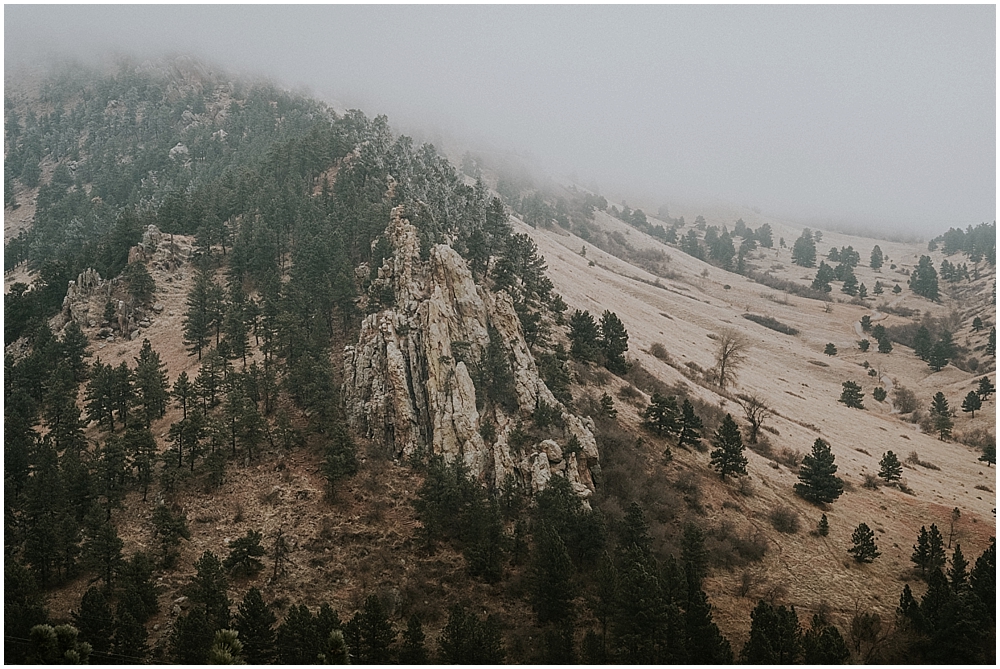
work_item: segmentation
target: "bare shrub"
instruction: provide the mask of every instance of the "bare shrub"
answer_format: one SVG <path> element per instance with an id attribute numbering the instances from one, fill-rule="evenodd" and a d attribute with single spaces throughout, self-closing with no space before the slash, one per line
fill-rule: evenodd
<path id="1" fill-rule="evenodd" d="M 786 506 L 782 505 L 773 509 L 769 515 L 769 519 L 773 527 L 780 532 L 790 534 L 794 534 L 798 532 L 799 528 L 799 519 L 795 511 Z"/>
<path id="2" fill-rule="evenodd" d="M 909 413 L 915 411 L 919 406 L 914 392 L 900 385 L 894 389 L 894 403 L 897 409 L 902 413 Z"/>
<path id="3" fill-rule="evenodd" d="M 661 343 L 655 343 L 650 346 L 649 351 L 650 354 L 659 359 L 665 361 L 670 361 L 670 356 L 666 349 Z"/>
<path id="4" fill-rule="evenodd" d="M 996 443 L 996 438 L 994 433 L 985 428 L 976 428 L 958 433 L 957 440 L 961 443 L 975 449 L 980 450 L 989 445 Z"/>
<path id="5" fill-rule="evenodd" d="M 630 384 L 631 385 L 623 386 L 619 391 L 618 396 L 624 400 L 633 402 L 641 398 L 642 396 L 639 390 L 635 386 Z"/>
<path id="6" fill-rule="evenodd" d="M 755 489 L 749 477 L 738 477 L 737 487 L 736 489 L 743 497 L 750 497 L 754 495 Z"/>
<path id="7" fill-rule="evenodd" d="M 633 361 L 628 371 L 623 377 L 637 388 L 651 395 L 655 392 L 662 395 L 677 394 L 671 392 L 671 387 L 662 381 L 643 367 L 641 363 L 637 361 Z"/>
<path id="8" fill-rule="evenodd" d="M 783 464 L 794 471 L 801 465 L 803 458 L 803 454 L 797 450 L 786 448 L 782 448 L 775 458 L 777 462 Z"/>
<path id="9" fill-rule="evenodd" d="M 873 474 L 864 474 L 864 481 L 862 485 L 865 489 L 876 490 L 880 487 L 880 482 L 877 476 Z"/>
<path id="10" fill-rule="evenodd" d="M 992 489 L 988 486 L 982 484 L 978 484 L 974 486 L 975 489 L 987 492 L 992 492 Z"/>
<path id="11" fill-rule="evenodd" d="M 930 462 L 920 460 L 917 451 L 911 451 L 905 460 L 906 463 L 911 465 L 918 466 L 933 470 L 939 470 L 941 468 Z"/>
<path id="12" fill-rule="evenodd" d="M 740 557 L 748 563 L 753 562 L 758 562 L 763 559 L 767 552 L 767 541 L 761 534 L 757 533 L 752 535 L 748 534 L 741 537 L 735 537 L 732 541 L 735 550 Z"/>
<path id="13" fill-rule="evenodd" d="M 748 597 L 753 588 L 760 580 L 759 576 L 754 572 L 748 569 L 741 571 L 739 583 L 737 587 L 737 595 L 740 597 Z"/>

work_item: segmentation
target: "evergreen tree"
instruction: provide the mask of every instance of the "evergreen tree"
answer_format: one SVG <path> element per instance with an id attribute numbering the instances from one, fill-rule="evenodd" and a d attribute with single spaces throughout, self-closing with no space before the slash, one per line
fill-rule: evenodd
<path id="1" fill-rule="evenodd" d="M 922 360 L 927 361 L 929 360 L 933 343 L 929 330 L 924 326 L 919 327 L 913 339 L 913 349 L 915 354 Z"/>
<path id="2" fill-rule="evenodd" d="M 35 664 L 60 664 L 64 665 L 79 664 L 87 664 L 92 650 L 90 644 L 79 640 L 79 631 L 71 625 L 59 625 L 55 627 L 45 624 L 32 627 L 28 636 L 31 646 L 28 655 L 28 663 Z"/>
<path id="3" fill-rule="evenodd" d="M 274 627 L 277 620 L 274 615 L 267 607 L 258 589 L 254 587 L 249 589 L 237 608 L 236 614 L 233 618 L 233 628 L 240 633 L 240 638 L 243 642 L 243 656 L 249 664 L 268 664 L 274 656 L 274 649 L 276 637 Z"/>
<path id="4" fill-rule="evenodd" d="M 380 599 L 372 595 L 366 598 L 362 611 L 356 614 L 350 623 L 358 628 L 358 644 L 350 646 L 358 664 L 388 664 L 390 657 L 390 647 L 395 640 L 397 634 L 392 623 L 388 620 Z"/>
<path id="5" fill-rule="evenodd" d="M 208 348 L 210 338 L 212 319 L 211 305 L 212 301 L 212 288 L 214 284 L 209 273 L 204 271 L 197 274 L 193 288 L 187 298 L 187 309 L 186 314 L 182 322 L 184 341 L 190 353 L 197 353 L 199 361 L 201 359 L 203 349 Z"/>
<path id="6" fill-rule="evenodd" d="M 275 647 L 277 664 L 310 664 L 316 661 L 319 650 L 319 638 L 316 631 L 316 622 L 312 614 L 305 605 L 292 605 L 282 623 L 277 629 Z M 346 639 L 353 658 L 355 650 L 350 639 Z"/>
<path id="7" fill-rule="evenodd" d="M 932 524 L 928 534 L 928 545 L 927 572 L 933 572 L 941 569 L 945 566 L 946 560 L 943 537 L 935 524 Z"/>
<path id="8" fill-rule="evenodd" d="M 720 474 L 724 481 L 728 475 L 740 476 L 746 474 L 747 458 L 743 455 L 744 447 L 740 430 L 730 414 L 727 414 L 717 431 L 713 440 L 713 444 L 716 448 L 711 453 L 711 464 Z"/>
<path id="9" fill-rule="evenodd" d="M 828 536 L 829 532 L 829 522 L 826 514 L 822 514 L 821 518 L 817 525 L 817 529 L 816 531 L 818 535 L 823 537 Z"/>
<path id="10" fill-rule="evenodd" d="M 44 595 L 37 585 L 32 572 L 14 558 L 9 557 L 4 560 L 4 654 L 6 662 L 24 664 L 30 647 L 28 640 L 30 631 L 34 626 L 46 624 L 48 620 L 48 613 L 44 604 Z"/>
<path id="11" fill-rule="evenodd" d="M 819 614 L 813 616 L 811 628 L 802 637 L 803 659 L 805 664 L 821 665 L 846 664 L 850 658 L 850 651 L 839 630 L 834 626 L 827 623 Z"/>
<path id="12" fill-rule="evenodd" d="M 106 590 L 109 593 L 124 562 L 121 552 L 124 542 L 119 538 L 116 528 L 107 520 L 103 520 L 104 513 L 96 514 L 92 512 L 88 515 L 87 540 L 84 553 L 87 564 L 96 571 L 104 582 Z"/>
<path id="13" fill-rule="evenodd" d="M 968 562 L 965 558 L 961 550 L 960 544 L 956 544 L 952 557 L 952 563 L 948 573 L 948 578 L 952 588 L 957 595 L 964 592 L 968 585 Z"/>
<path id="14" fill-rule="evenodd" d="M 989 378 L 984 376 L 978 381 L 977 393 L 981 401 L 988 401 L 990 395 L 995 392 L 995 387 L 992 383 Z"/>
<path id="15" fill-rule="evenodd" d="M 945 440 L 950 438 L 953 425 L 952 415 L 946 398 L 943 393 L 939 391 L 932 399 L 931 416 L 934 424 L 934 428 L 939 434 L 939 440 Z"/>
<path id="16" fill-rule="evenodd" d="M 886 354 L 890 353 L 893 349 L 892 343 L 887 336 L 878 339 L 877 342 L 878 348 L 878 352 L 882 354 Z"/>
<path id="17" fill-rule="evenodd" d="M 204 605 L 208 623 L 212 631 L 227 628 L 229 624 L 230 612 L 230 602 L 227 592 L 228 586 L 222 563 L 211 551 L 205 551 L 202 556 L 194 565 L 197 571 L 190 584 L 190 597 L 193 603 Z"/>
<path id="18" fill-rule="evenodd" d="M 974 597 L 978 600 L 982 619 L 985 624 L 995 624 L 996 614 L 996 541 L 994 536 L 990 545 L 977 560 L 969 576 L 970 589 Z"/>
<path id="19" fill-rule="evenodd" d="M 462 606 L 455 606 L 450 609 L 448 621 L 441 634 L 439 641 L 442 662 L 450 664 L 500 664 L 506 656 L 503 646 L 502 638 L 497 621 L 492 615 L 485 620 L 479 619 L 474 613 L 467 613 Z"/>
<path id="20" fill-rule="evenodd" d="M 543 522 L 537 532 L 530 574 L 532 589 L 531 601 L 540 625 L 552 623 L 558 624 L 571 621 L 573 612 L 572 606 L 573 590 L 571 579 L 573 566 L 563 541 L 555 530 L 547 523 Z"/>
<path id="21" fill-rule="evenodd" d="M 682 405 L 680 422 L 679 423 L 678 446 L 685 448 L 688 446 L 700 447 L 701 439 L 701 430 L 703 427 L 703 422 L 695 413 L 693 406 L 689 400 L 685 398 Z"/>
<path id="22" fill-rule="evenodd" d="M 112 637 L 114 629 L 114 621 L 111 608 L 101 590 L 92 587 L 87 590 L 82 599 L 79 610 L 72 613 L 73 624 L 80 631 L 80 640 L 89 643 L 93 652 L 91 658 L 98 663 L 107 663 L 109 659 L 108 652 L 111 648 Z"/>
<path id="23" fill-rule="evenodd" d="M 133 262 L 126 266 L 123 272 L 123 277 L 127 285 L 129 294 L 133 297 L 138 304 L 146 304 L 152 299 L 155 289 L 155 282 L 142 262 Z"/>
<path id="24" fill-rule="evenodd" d="M 85 396 L 85 403 L 88 419 L 96 422 L 108 430 L 113 432 L 115 428 L 114 415 L 115 404 L 114 399 L 114 368 L 110 365 L 103 364 L 98 357 L 93 366 Z"/>
<path id="25" fill-rule="evenodd" d="M 425 636 L 419 616 L 413 614 L 408 621 L 407 627 L 402 636 L 402 644 L 399 651 L 399 663 L 406 665 L 413 665 L 428 664 L 429 656 L 425 646 Z"/>
<path id="26" fill-rule="evenodd" d="M 149 652 L 147 645 L 148 634 L 145 625 L 136 620 L 130 612 L 119 605 L 114 623 L 114 636 L 112 640 L 113 652 L 120 663 L 142 664 Z"/>
<path id="27" fill-rule="evenodd" d="M 930 256 L 921 256 L 919 260 L 918 265 L 912 272 L 908 284 L 912 291 L 916 294 L 925 297 L 930 300 L 937 301 L 939 296 L 937 273 L 933 266 Z"/>
<path id="28" fill-rule="evenodd" d="M 341 481 L 354 475 L 358 469 L 355 445 L 348 432 L 342 426 L 337 426 L 329 437 L 323 470 L 331 492 L 335 491 L 337 486 Z"/>
<path id="29" fill-rule="evenodd" d="M 867 339 L 863 339 L 858 342 L 859 349 L 863 352 L 867 352 L 870 347 L 870 341 Z"/>
<path id="30" fill-rule="evenodd" d="M 876 282 L 873 288 L 873 294 L 877 296 L 884 294 L 884 287 L 880 281 L 876 281 Z"/>
<path id="31" fill-rule="evenodd" d="M 922 526 L 917 538 L 917 544 L 913 546 L 913 552 L 910 559 L 920 570 L 922 576 L 926 576 L 930 560 L 930 551 L 929 534 L 925 526 Z"/>
<path id="32" fill-rule="evenodd" d="M 802 650 L 802 632 L 794 607 L 787 608 L 783 605 L 776 608 L 760 599 L 751 614 L 751 625 L 749 638 L 742 649 L 740 657 L 744 663 L 757 664 L 791 664 L 797 660 Z"/>
<path id="33" fill-rule="evenodd" d="M 796 493 L 809 501 L 816 503 L 830 503 L 836 500 L 843 492 L 843 481 L 835 475 L 838 468 L 834 461 L 834 456 L 828 443 L 821 439 L 817 438 L 814 443 L 810 454 L 805 456 L 799 470 L 799 483 L 794 486 Z"/>
<path id="34" fill-rule="evenodd" d="M 833 356 L 837 356 L 837 350 L 836 346 L 832 343 L 828 343 L 825 347 L 824 352 L 826 355 Z"/>
<path id="35" fill-rule="evenodd" d="M 812 289 L 825 292 L 831 292 L 830 282 L 835 279 L 835 274 L 833 268 L 821 261 L 814 279 L 811 285 Z"/>
<path id="36" fill-rule="evenodd" d="M 963 412 L 971 413 L 973 419 L 976 410 L 981 409 L 982 405 L 982 401 L 976 391 L 969 391 L 964 400 L 961 407 Z"/>
<path id="37" fill-rule="evenodd" d="M 792 251 L 792 262 L 803 267 L 811 268 L 815 266 L 816 256 L 816 247 L 812 232 L 808 228 L 803 230 L 801 236 L 795 241 Z"/>
<path id="38" fill-rule="evenodd" d="M 571 344 L 570 354 L 576 359 L 582 361 L 596 362 L 600 352 L 600 347 L 598 343 L 599 332 L 597 324 L 593 317 L 586 311 L 576 310 L 570 318 L 570 330 L 569 337 Z"/>
<path id="39" fill-rule="evenodd" d="M 870 260 L 870 266 L 872 269 L 879 270 L 882 266 L 884 262 L 884 256 L 882 251 L 878 245 L 875 245 L 871 253 Z"/>
<path id="40" fill-rule="evenodd" d="M 158 602 L 156 585 L 153 581 L 153 564 L 144 552 L 137 552 L 123 564 L 119 576 L 119 586 L 120 592 L 117 613 L 120 618 L 123 613 L 128 613 L 138 624 L 143 625 L 158 611 Z"/>
<path id="41" fill-rule="evenodd" d="M 992 326 L 989 334 L 985 350 L 986 354 L 991 356 L 996 357 L 996 327 Z"/>
<path id="42" fill-rule="evenodd" d="M 864 409 L 863 402 L 864 395 L 859 385 L 852 381 L 846 381 L 841 384 L 843 388 L 842 393 L 838 401 L 845 404 L 847 407 L 852 408 Z"/>
<path id="43" fill-rule="evenodd" d="M 263 569 L 263 565 L 258 558 L 265 554 L 265 550 L 261 544 L 262 533 L 258 531 L 248 530 L 246 535 L 231 542 L 229 554 L 222 564 L 230 574 L 240 574 L 251 577 Z"/>
<path id="44" fill-rule="evenodd" d="M 885 453 L 880 461 L 880 469 L 878 475 L 881 478 L 888 484 L 899 481 L 902 475 L 902 466 L 895 454 L 890 450 Z"/>
<path id="45" fill-rule="evenodd" d="M 987 463 L 988 467 L 996 462 L 995 455 L 996 446 L 995 443 L 989 443 L 983 446 L 983 452 L 977 460 Z"/>
<path id="46" fill-rule="evenodd" d="M 208 664 L 243 664 L 243 645 L 238 636 L 238 632 L 228 629 L 216 630 L 213 641 L 208 653 Z"/>
<path id="47" fill-rule="evenodd" d="M 852 548 L 847 551 L 853 555 L 855 560 L 860 563 L 870 563 L 881 554 L 877 549 L 874 533 L 865 523 L 860 523 L 852 535 Z"/>
<path id="48" fill-rule="evenodd" d="M 690 595 L 684 616 L 686 633 L 686 643 L 689 659 L 692 664 L 731 664 L 733 660 L 733 654 L 729 643 L 712 619 L 711 612 L 712 608 L 704 591 L 699 589 Z"/>
<path id="49" fill-rule="evenodd" d="M 174 624 L 173 630 L 170 640 L 171 658 L 178 664 L 205 664 L 214 638 L 215 628 L 202 607 L 195 607 L 186 614 L 179 616 Z"/>
<path id="50" fill-rule="evenodd" d="M 686 578 L 688 593 L 689 594 L 701 589 L 703 580 L 708 574 L 708 552 L 705 547 L 704 534 L 701 529 L 691 523 L 685 523 L 681 545 L 683 571 Z"/>
<path id="51" fill-rule="evenodd" d="M 628 349 L 628 334 L 623 324 L 614 313 L 606 310 L 602 316 L 600 323 L 600 330 L 601 334 L 599 342 L 604 355 L 604 361 L 605 367 L 614 373 L 620 375 L 625 373 L 628 367 L 625 358 L 625 353 Z"/>
<path id="52" fill-rule="evenodd" d="M 980 332 L 984 326 L 984 322 L 980 316 L 975 316 L 972 325 L 972 332 Z"/>
<path id="53" fill-rule="evenodd" d="M 678 407 L 674 396 L 666 397 L 654 392 L 649 405 L 643 412 L 643 426 L 650 431 L 662 437 L 671 436 L 678 433 L 680 428 L 678 421 Z"/>
<path id="54" fill-rule="evenodd" d="M 949 363 L 948 346 L 940 340 L 931 346 L 927 359 L 928 364 L 933 372 L 937 372 L 944 368 Z"/>
<path id="55" fill-rule="evenodd" d="M 156 418 L 162 417 L 165 413 L 169 395 L 169 386 L 166 373 L 166 366 L 162 362 L 158 353 L 153 350 L 148 339 L 144 339 L 139 356 L 135 359 L 136 363 L 135 376 L 135 387 L 146 427 Z"/>

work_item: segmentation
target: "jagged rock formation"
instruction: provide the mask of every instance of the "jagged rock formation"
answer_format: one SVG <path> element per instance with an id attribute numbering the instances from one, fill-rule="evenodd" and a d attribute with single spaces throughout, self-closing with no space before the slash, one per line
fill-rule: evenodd
<path id="1" fill-rule="evenodd" d="M 385 260 L 372 287 L 373 294 L 393 294 L 394 306 L 365 317 L 357 345 L 345 348 L 345 403 L 352 426 L 386 448 L 392 457 L 407 456 L 419 450 L 440 454 L 449 461 L 460 456 L 478 480 L 499 485 L 509 475 L 534 492 L 544 489 L 552 475 L 564 475 L 583 498 L 590 495 L 599 472 L 598 453 L 590 422 L 567 411 L 540 379 L 509 295 L 505 292 L 493 293 L 475 283 L 465 260 L 447 244 L 432 247 L 428 261 L 421 260 L 417 231 L 396 207 L 386 233 L 395 253 Z M 477 388 L 473 379 L 478 376 L 480 385 L 491 382 L 476 372 L 492 340 L 509 362 L 517 408 L 504 409 L 483 401 L 485 388 Z M 552 406 L 561 418 L 557 437 L 525 445 L 517 426 L 524 415 L 534 411 L 540 402 Z"/>

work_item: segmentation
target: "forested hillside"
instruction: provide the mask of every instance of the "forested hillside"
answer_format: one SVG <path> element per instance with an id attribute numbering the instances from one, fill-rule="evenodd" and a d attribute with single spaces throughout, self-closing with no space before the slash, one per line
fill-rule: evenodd
<path id="1" fill-rule="evenodd" d="M 161 64 L 122 64 L 112 72 L 67 66 L 38 79 L 9 77 L 5 102 L 5 215 L 32 215 L 5 243 L 5 650 L 7 662 L 488 663 L 503 662 L 676 663 L 993 660 L 995 544 L 965 558 L 956 547 L 947 566 L 937 543 L 913 560 L 929 586 L 922 597 L 903 590 L 894 624 L 860 607 L 848 622 L 810 601 L 811 622 L 773 591 L 756 598 L 752 616 L 726 610 L 728 640 L 720 630 L 707 581 L 717 573 L 746 569 L 772 550 L 763 536 L 713 528 L 698 483 L 710 474 L 747 497 L 743 433 L 723 403 L 681 383 L 667 384 L 643 369 L 612 301 L 594 312 L 567 308 L 532 237 L 510 211 L 534 227 L 564 229 L 666 280 L 674 273 L 664 252 L 640 248 L 594 220 L 605 212 L 656 239 L 714 259 L 718 267 L 752 276 L 751 253 L 773 245 L 769 226 L 733 231 L 745 240 L 737 254 L 727 229 L 712 231 L 700 221 L 682 238 L 683 218 L 652 226 L 644 215 L 575 188 L 563 199 L 504 175 L 459 172 L 433 147 L 393 134 L 386 118 L 332 109 L 269 84 L 242 82 L 185 58 Z M 803 477 L 806 499 L 824 509 L 840 495 L 829 448 L 819 438 Z M 737 403 L 724 363 L 697 383 Z M 873 557 L 859 534 L 858 564 Z M 756 445 L 763 413 L 746 438 Z M 994 391 L 982 385 L 978 409 Z"/>

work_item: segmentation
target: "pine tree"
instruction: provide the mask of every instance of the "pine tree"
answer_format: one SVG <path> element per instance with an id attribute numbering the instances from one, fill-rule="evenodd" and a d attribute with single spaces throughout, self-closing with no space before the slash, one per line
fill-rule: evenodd
<path id="1" fill-rule="evenodd" d="M 988 401 L 990 395 L 995 392 L 995 387 L 992 383 L 989 378 L 984 376 L 978 381 L 977 393 L 982 402 Z"/>
<path id="2" fill-rule="evenodd" d="M 530 572 L 531 592 L 531 602 L 540 626 L 552 623 L 558 624 L 571 621 L 573 612 L 572 601 L 574 593 L 571 580 L 573 565 L 563 541 L 553 527 L 543 521 L 536 534 L 536 543 Z"/>
<path id="3" fill-rule="evenodd" d="M 662 437 L 671 436 L 677 433 L 680 428 L 678 421 L 678 407 L 674 396 L 666 397 L 654 392 L 649 405 L 643 412 L 643 426 L 650 431 Z"/>
<path id="4" fill-rule="evenodd" d="M 137 552 L 122 566 L 119 576 L 119 587 L 120 591 L 117 612 L 119 618 L 125 612 L 132 616 L 141 626 L 158 611 L 158 599 L 156 586 L 153 580 L 153 564 L 144 552 Z"/>
<path id="5" fill-rule="evenodd" d="M 87 664 L 92 650 L 90 644 L 79 640 L 79 631 L 71 625 L 59 625 L 55 627 L 46 624 L 38 625 L 30 629 L 29 638 L 32 647 L 28 654 L 28 664 Z"/>
<path id="6" fill-rule="evenodd" d="M 802 632 L 794 607 L 787 608 L 783 605 L 776 608 L 760 599 L 751 614 L 751 624 L 749 638 L 741 651 L 740 658 L 744 663 L 757 664 L 790 664 L 796 661 L 802 650 Z"/>
<path id="7" fill-rule="evenodd" d="M 929 330 L 924 326 L 920 326 L 914 336 L 913 343 L 913 349 L 918 358 L 925 361 L 929 360 L 933 343 Z"/>
<path id="8" fill-rule="evenodd" d="M 893 345 L 889 338 L 886 336 L 877 340 L 877 344 L 878 352 L 882 354 L 886 354 L 890 353 L 893 349 Z"/>
<path id="9" fill-rule="evenodd" d="M 606 310 L 602 316 L 600 323 L 600 337 L 599 341 L 604 357 L 605 367 L 615 374 L 624 374 L 628 368 L 625 358 L 625 354 L 628 349 L 628 334 L 623 323 L 619 319 L 615 313 Z"/>
<path id="10" fill-rule="evenodd" d="M 335 492 L 340 481 L 353 476 L 358 470 L 355 444 L 346 430 L 338 425 L 329 438 L 323 470 L 331 492 Z"/>
<path id="11" fill-rule="evenodd" d="M 976 391 L 969 391 L 963 402 L 961 407 L 963 412 L 971 413 L 971 417 L 974 418 L 976 410 L 981 409 L 982 405 L 982 401 Z"/>
<path id="12" fill-rule="evenodd" d="M 733 654 L 729 643 L 712 619 L 711 606 L 704 591 L 699 589 L 690 595 L 684 616 L 686 635 L 686 647 L 691 663 L 708 664 L 731 664 L 733 660 Z"/>
<path id="13" fill-rule="evenodd" d="M 213 282 L 209 274 L 203 271 L 198 273 L 193 287 L 187 298 L 187 312 L 182 322 L 184 339 L 190 353 L 197 353 L 199 361 L 202 357 L 202 351 L 209 346 L 212 318 L 210 307 Z"/>
<path id="14" fill-rule="evenodd" d="M 996 614 L 996 541 L 994 536 L 990 545 L 977 560 L 969 576 L 970 591 L 979 603 L 984 623 L 995 624 Z"/>
<path id="15" fill-rule="evenodd" d="M 448 621 L 439 638 L 439 644 L 442 662 L 450 664 L 497 664 L 502 663 L 506 655 L 497 621 L 490 615 L 485 621 L 480 619 L 474 613 L 468 613 L 462 606 L 455 606 L 450 609 Z"/>
<path id="16" fill-rule="evenodd" d="M 995 455 L 996 446 L 995 443 L 988 443 L 983 446 L 983 452 L 977 460 L 987 463 L 988 467 L 996 462 Z"/>
<path id="17" fill-rule="evenodd" d="M 855 560 L 860 563 L 870 563 L 881 554 L 877 549 L 874 533 L 865 523 L 860 523 L 852 535 L 852 548 L 847 551 L 853 555 Z"/>
<path id="18" fill-rule="evenodd" d="M 920 570 L 922 576 L 927 576 L 928 568 L 930 561 L 930 545 L 929 534 L 925 526 L 922 526 L 917 538 L 917 544 L 913 546 L 913 552 L 910 559 Z"/>
<path id="19" fill-rule="evenodd" d="M 245 576 L 253 576 L 264 568 L 259 558 L 265 554 L 265 549 L 261 545 L 262 533 L 258 531 L 248 530 L 246 535 L 231 542 L 229 554 L 222 564 L 230 574 L 241 574 Z"/>
<path id="20" fill-rule="evenodd" d="M 102 364 L 99 358 L 94 363 L 85 396 L 85 403 L 88 419 L 96 422 L 111 432 L 115 430 L 114 413 L 114 368 L 110 365 Z"/>
<path id="21" fill-rule="evenodd" d="M 834 462 L 835 458 L 828 443 L 821 439 L 817 438 L 813 445 L 811 454 L 804 456 L 803 461 L 799 469 L 799 483 L 794 486 L 795 492 L 807 500 L 816 503 L 830 503 L 836 500 L 843 492 L 843 481 L 835 475 L 838 468 Z"/>
<path id="22" fill-rule="evenodd" d="M 576 359 L 582 361 L 596 362 L 600 352 L 600 347 L 598 343 L 599 332 L 597 324 L 592 316 L 586 311 L 576 310 L 570 319 L 570 330 L 569 337 L 571 344 L 570 354 Z"/>
<path id="23" fill-rule="evenodd" d="M 980 332 L 984 326 L 984 322 L 980 316 L 976 316 L 973 321 L 972 326 L 972 332 Z"/>
<path id="24" fill-rule="evenodd" d="M 112 640 L 113 652 L 120 663 L 139 664 L 143 663 L 149 652 L 147 644 L 148 634 L 145 625 L 136 620 L 129 610 L 124 610 L 119 604 L 114 623 L 114 636 Z"/>
<path id="25" fill-rule="evenodd" d="M 158 353 L 153 350 L 148 339 L 144 339 L 139 356 L 135 359 L 136 363 L 135 376 L 135 387 L 138 397 L 138 402 L 142 406 L 145 425 L 149 427 L 150 423 L 156 418 L 162 417 L 165 413 L 169 396 L 169 387 L 166 371 L 166 366 L 162 362 Z"/>
<path id="26" fill-rule="evenodd" d="M 864 395 L 859 385 L 852 381 L 846 381 L 842 383 L 842 393 L 838 401 L 845 404 L 847 407 L 852 408 L 864 409 L 863 402 Z"/>
<path id="27" fill-rule="evenodd" d="M 207 660 L 209 664 L 243 664 L 243 645 L 238 636 L 238 632 L 228 629 L 221 629 L 216 631 L 212 644 L 209 650 Z"/>
<path id="28" fill-rule="evenodd" d="M 871 253 L 870 260 L 870 266 L 872 269 L 879 270 L 882 266 L 884 262 L 884 256 L 882 251 L 878 245 L 875 245 Z"/>
<path id="29" fill-rule="evenodd" d="M 82 599 L 79 610 L 72 613 L 73 624 L 80 631 L 80 640 L 89 643 L 93 651 L 92 658 L 97 663 L 105 663 L 109 661 L 108 652 L 111 648 L 111 644 L 114 627 L 114 621 L 112 611 L 103 593 L 98 588 L 92 587 L 87 590 Z"/>
<path id="30" fill-rule="evenodd" d="M 812 232 L 808 229 L 804 229 L 800 237 L 794 243 L 792 251 L 792 262 L 803 267 L 810 268 L 815 266 L 816 256 L 816 247 Z"/>
<path id="31" fill-rule="evenodd" d="M 880 461 L 880 469 L 878 476 L 884 480 L 889 484 L 900 480 L 902 473 L 902 466 L 895 454 L 890 450 L 885 453 Z"/>
<path id="32" fill-rule="evenodd" d="M 716 448 L 711 453 L 711 464 L 720 474 L 724 481 L 728 475 L 740 476 L 746 474 L 747 458 L 743 455 L 744 447 L 740 430 L 730 414 L 727 414 L 717 431 L 713 440 L 713 444 Z"/>
<path id="33" fill-rule="evenodd" d="M 934 424 L 934 428 L 939 434 L 939 440 L 943 441 L 950 438 L 953 425 L 952 415 L 946 398 L 943 393 L 939 391 L 932 399 L 931 416 Z"/>
<path id="34" fill-rule="evenodd" d="M 173 630 L 170 640 L 171 656 L 174 662 L 181 664 L 204 664 L 207 660 L 209 651 L 212 645 L 215 630 L 203 607 L 195 607 L 186 614 L 179 616 L 174 624 Z"/>
<path id="35" fill-rule="evenodd" d="M 948 578 L 952 588 L 957 595 L 964 592 L 968 585 L 968 562 L 965 558 L 961 550 L 960 544 L 956 544 L 952 557 L 952 564 L 948 574 Z"/>
<path id="36" fill-rule="evenodd" d="M 277 621 L 274 615 L 267 607 L 258 589 L 254 587 L 248 590 L 239 606 L 233 620 L 233 628 L 240 633 L 240 638 L 243 642 L 243 656 L 249 664 L 268 664 L 274 657 L 275 634 L 274 626 Z"/>
<path id="37" fill-rule="evenodd" d="M 281 624 L 277 629 L 276 636 L 276 663 L 285 665 L 298 664 L 310 664 L 316 661 L 319 650 L 319 639 L 316 632 L 316 622 L 312 614 L 305 605 L 292 605 Z M 352 657 L 356 658 L 354 646 L 348 637 L 347 642 Z"/>
<path id="38" fill-rule="evenodd" d="M 827 623 L 819 614 L 813 616 L 811 628 L 805 633 L 802 640 L 803 654 L 803 660 L 805 664 L 819 665 L 846 664 L 850 658 L 850 651 L 839 630 L 834 626 Z"/>
<path id="39" fill-rule="evenodd" d="M 688 446 L 700 447 L 701 441 L 701 431 L 703 428 L 703 422 L 695 413 L 693 406 L 689 400 L 685 398 L 682 405 L 679 434 L 678 435 L 678 446 L 684 448 Z"/>
<path id="40" fill-rule="evenodd" d="M 932 524 L 928 534 L 928 545 L 927 572 L 933 572 L 941 569 L 945 566 L 946 560 L 943 537 L 935 524 Z"/>
<path id="41" fill-rule="evenodd" d="M 408 621 L 407 627 L 402 636 L 402 644 L 399 651 L 399 663 L 406 665 L 413 665 L 428 664 L 429 656 L 425 646 L 425 636 L 420 618 L 417 614 L 412 614 Z"/>
<path id="42" fill-rule="evenodd" d="M 614 405 L 614 400 L 607 392 L 603 393 L 600 401 L 601 409 L 601 414 L 611 419 L 617 419 L 617 410 Z"/>
<path id="43" fill-rule="evenodd" d="M 821 518 L 817 525 L 816 533 L 820 536 L 828 536 L 829 532 L 829 522 L 826 514 L 822 514 Z"/>
<path id="44" fill-rule="evenodd" d="M 194 565 L 197 571 L 190 584 L 190 597 L 193 602 L 204 606 L 208 621 L 212 631 L 227 628 L 229 624 L 230 612 L 230 601 L 227 594 L 227 581 L 222 564 L 216 556 L 210 551 L 205 551 L 202 556 Z"/>
<path id="45" fill-rule="evenodd" d="M 859 349 L 863 352 L 867 352 L 870 347 L 870 341 L 867 339 L 863 339 L 858 341 L 858 345 Z"/>
<path id="46" fill-rule="evenodd" d="M 949 358 L 947 346 L 940 340 L 931 346 L 927 359 L 928 364 L 933 372 L 937 372 L 944 368 L 948 364 Z"/>
<path id="47" fill-rule="evenodd" d="M 96 571 L 104 582 L 106 590 L 109 594 L 124 561 L 121 553 L 124 543 L 119 537 L 116 529 L 110 521 L 104 519 L 104 513 L 94 513 L 95 509 L 87 517 L 87 540 L 84 553 L 87 564 Z"/>
<path id="48" fill-rule="evenodd" d="M 836 346 L 832 343 L 828 343 L 825 347 L 824 352 L 826 355 L 833 356 L 837 356 L 837 350 Z"/>
<path id="49" fill-rule="evenodd" d="M 390 647 L 395 640 L 397 634 L 392 623 L 388 620 L 380 599 L 372 595 L 366 598 L 362 611 L 356 614 L 351 623 L 357 625 L 359 633 L 359 643 L 351 648 L 358 663 L 371 664 L 388 664 L 390 657 Z"/>
<path id="50" fill-rule="evenodd" d="M 919 260 L 918 265 L 912 272 L 908 284 L 912 291 L 916 294 L 925 297 L 930 300 L 937 301 L 939 296 L 937 273 L 933 266 L 929 256 L 921 256 Z"/>

